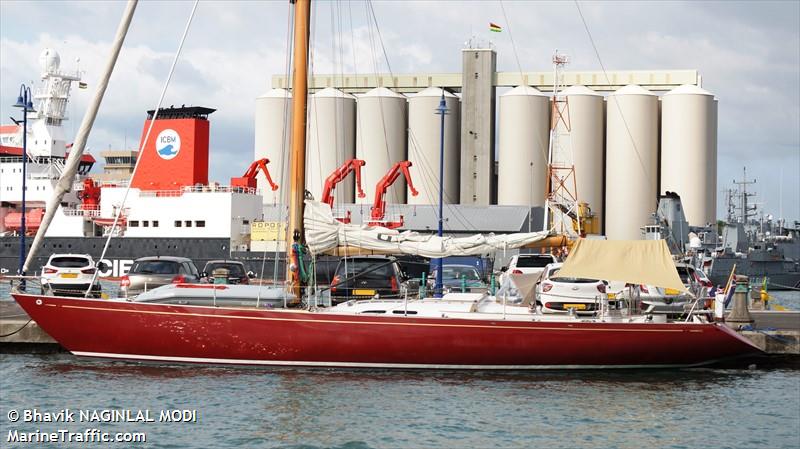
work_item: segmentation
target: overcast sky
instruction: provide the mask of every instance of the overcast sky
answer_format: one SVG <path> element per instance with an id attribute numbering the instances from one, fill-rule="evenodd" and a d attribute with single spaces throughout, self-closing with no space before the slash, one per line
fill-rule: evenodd
<path id="1" fill-rule="evenodd" d="M 795 1 L 761 2 L 581 2 L 580 6 L 607 70 L 697 69 L 703 77 L 703 86 L 719 98 L 718 216 L 724 215 L 723 192 L 746 165 L 749 177 L 757 179 L 757 200 L 766 212 L 800 220 L 800 2 Z M 203 1 L 200 5 L 164 105 L 195 104 L 219 109 L 211 117 L 211 179 L 226 183 L 231 176 L 240 176 L 253 158 L 253 124 L 254 98 L 270 89 L 271 75 L 286 73 L 286 43 L 289 5 L 287 1 Z M 460 50 L 471 35 L 492 40 L 497 49 L 498 71 L 518 70 L 510 38 L 512 34 L 523 71 L 551 70 L 550 59 L 554 48 L 572 57 L 568 70 L 597 70 L 601 69 L 574 2 L 531 2 L 379 1 L 372 3 L 392 72 L 461 72 Z M 10 105 L 15 102 L 19 83 L 38 82 L 38 55 L 45 46 L 55 48 L 62 56 L 62 69 L 81 69 L 90 89 L 73 91 L 67 135 L 74 135 L 105 59 L 124 7 L 123 1 L 0 1 L 0 121 L 8 124 L 10 115 L 20 115 Z M 193 3 L 187 1 L 141 1 L 87 146 L 98 157 L 101 149 L 136 148 L 146 110 L 154 108 Z M 358 1 L 319 2 L 314 7 L 314 71 L 318 73 L 387 72 L 375 27 L 367 19 L 368 4 Z M 503 26 L 503 33 L 488 33 L 489 21 Z"/>

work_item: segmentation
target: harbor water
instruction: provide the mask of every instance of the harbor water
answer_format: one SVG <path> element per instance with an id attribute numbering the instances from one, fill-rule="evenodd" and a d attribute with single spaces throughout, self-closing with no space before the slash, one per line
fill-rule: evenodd
<path id="1" fill-rule="evenodd" d="M 673 371 L 599 372 L 448 372 L 279 369 L 235 369 L 206 367 L 160 366 L 80 360 L 66 354 L 37 356 L 4 354 L 0 356 L 1 422 L 4 447 L 26 447 L 26 444 L 6 444 L 10 432 L 56 431 L 61 428 L 80 433 L 91 427 L 108 432 L 138 432 L 146 434 L 146 442 L 116 447 L 186 448 L 383 448 L 406 447 L 447 448 L 485 447 L 502 448 L 558 447 L 673 448 L 796 448 L 800 442 L 800 378 L 796 370 L 759 368 L 744 370 L 692 369 Z M 93 411 L 124 410 L 131 416 L 146 410 L 157 422 L 107 422 L 31 423 L 9 421 L 9 412 L 33 409 L 55 413 L 64 409 Z M 158 422 L 161 410 L 194 410 L 195 422 Z M 57 447 L 94 447 L 85 443 L 67 443 Z"/>

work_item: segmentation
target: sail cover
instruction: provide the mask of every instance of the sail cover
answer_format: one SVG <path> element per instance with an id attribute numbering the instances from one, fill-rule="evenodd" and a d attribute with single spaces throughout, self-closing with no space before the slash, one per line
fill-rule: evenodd
<path id="1" fill-rule="evenodd" d="M 487 235 L 479 234 L 462 237 L 441 237 L 409 231 L 399 231 L 385 228 L 341 223 L 333 217 L 330 205 L 310 200 L 305 200 L 304 222 L 307 246 L 312 253 L 316 254 L 328 252 L 344 247 L 394 254 L 409 254 L 432 258 L 454 256 L 486 254 L 505 249 L 514 249 L 543 239 L 548 236 L 548 232 L 518 233 L 498 235 L 491 234 Z"/>
<path id="2" fill-rule="evenodd" d="M 558 273 L 559 277 L 568 277 L 598 279 L 648 285 L 685 291 L 686 289 L 681 281 L 665 240 L 618 241 L 610 240 L 595 240 L 579 239 Z"/>

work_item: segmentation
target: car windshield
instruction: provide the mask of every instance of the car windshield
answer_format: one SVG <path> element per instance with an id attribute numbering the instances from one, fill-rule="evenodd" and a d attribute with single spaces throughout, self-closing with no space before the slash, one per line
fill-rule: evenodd
<path id="1" fill-rule="evenodd" d="M 554 282 L 567 283 L 596 283 L 600 281 L 593 279 L 582 278 L 566 277 L 561 277 L 555 276 L 560 270 L 561 266 L 557 268 L 551 269 L 548 275 L 549 279 Z"/>
<path id="2" fill-rule="evenodd" d="M 60 268 L 81 268 L 91 264 L 86 257 L 55 257 L 50 261 L 50 265 Z"/>
<path id="3" fill-rule="evenodd" d="M 524 255 L 520 255 L 516 263 L 516 267 L 525 268 L 542 268 L 549 264 L 554 262 L 551 256 L 540 256 L 536 255 L 532 256 Z"/>
<path id="4" fill-rule="evenodd" d="M 179 269 L 179 264 L 172 261 L 155 260 L 151 261 L 143 261 L 135 262 L 129 273 L 132 274 L 164 274 L 168 275 L 173 274 L 177 274 Z"/>
<path id="5" fill-rule="evenodd" d="M 212 275 L 213 271 L 217 269 L 222 268 L 229 270 L 229 276 L 234 277 L 244 277 L 245 273 L 242 265 L 230 263 L 209 263 L 206 267 L 204 271 L 210 275 Z"/>
<path id="6" fill-rule="evenodd" d="M 362 260 L 342 260 L 336 274 L 340 276 L 345 272 L 345 265 L 347 269 L 347 279 L 359 273 L 365 273 L 358 278 L 361 279 L 386 279 L 393 276 L 392 263 L 387 260 L 380 259 L 376 260 Z M 384 265 L 377 268 L 375 268 L 380 265 Z"/>
<path id="7" fill-rule="evenodd" d="M 445 266 L 442 271 L 443 279 L 449 279 L 447 280 L 458 279 L 465 279 L 469 281 L 476 281 L 480 280 L 477 270 L 471 267 L 449 266 Z"/>

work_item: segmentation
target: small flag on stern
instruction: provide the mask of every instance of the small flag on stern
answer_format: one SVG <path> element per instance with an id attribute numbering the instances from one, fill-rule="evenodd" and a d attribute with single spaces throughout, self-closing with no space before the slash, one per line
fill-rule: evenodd
<path id="1" fill-rule="evenodd" d="M 498 25 L 490 22 L 489 24 L 489 28 L 491 32 L 501 32 L 502 30 L 502 28 Z"/>

